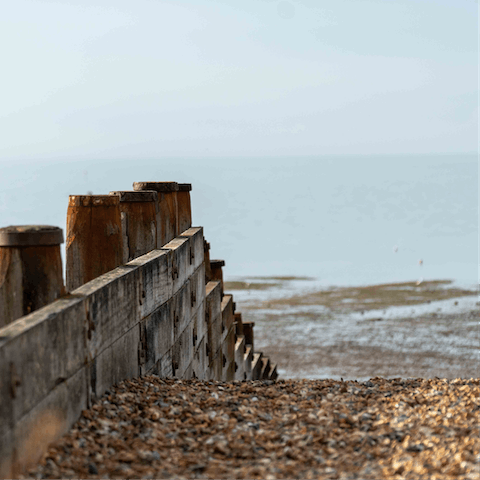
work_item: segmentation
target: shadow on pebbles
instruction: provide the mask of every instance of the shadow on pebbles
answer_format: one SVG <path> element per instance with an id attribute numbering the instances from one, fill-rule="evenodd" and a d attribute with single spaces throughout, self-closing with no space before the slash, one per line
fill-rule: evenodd
<path id="1" fill-rule="evenodd" d="M 29 472 L 30 476 L 41 478 L 188 478 L 237 479 L 250 478 L 273 479 L 291 478 L 348 479 L 480 479 L 478 464 L 480 458 L 479 405 L 480 389 L 478 380 L 372 379 L 366 382 L 323 380 L 264 381 L 221 383 L 190 380 L 164 380 L 153 376 L 125 382 L 113 388 L 80 419 L 66 436 L 50 448 L 40 464 Z"/>

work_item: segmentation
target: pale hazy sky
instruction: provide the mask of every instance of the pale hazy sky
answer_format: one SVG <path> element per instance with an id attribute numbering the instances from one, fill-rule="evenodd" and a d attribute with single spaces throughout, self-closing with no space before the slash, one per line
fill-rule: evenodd
<path id="1" fill-rule="evenodd" d="M 218 156 L 476 152 L 478 143 L 478 3 L 474 0 L 105 0 L 16 0 L 3 2 L 0 20 L 1 65 L 0 162 L 16 159 L 81 158 L 87 159 L 152 158 L 167 156 Z"/>

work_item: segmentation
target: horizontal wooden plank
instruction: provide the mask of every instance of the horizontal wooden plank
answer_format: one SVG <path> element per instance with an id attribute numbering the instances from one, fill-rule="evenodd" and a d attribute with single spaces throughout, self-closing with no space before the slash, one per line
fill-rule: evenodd
<path id="1" fill-rule="evenodd" d="M 173 305 L 175 301 L 172 299 L 165 303 L 142 322 L 145 353 L 145 370 L 150 371 L 153 366 L 173 347 L 174 341 L 174 319 L 173 315 L 174 311 Z"/>
<path id="2" fill-rule="evenodd" d="M 194 377 L 202 380 L 206 379 L 207 370 L 208 366 L 208 357 L 206 353 L 206 340 L 204 337 L 197 345 L 197 346 L 192 363 Z"/>
<path id="3" fill-rule="evenodd" d="M 141 269 L 140 284 L 140 314 L 141 318 L 145 318 L 174 296 L 173 295 L 172 262 L 173 256 L 168 251 L 162 250 L 154 250 L 146 254 L 131 261 L 127 265 L 138 267 Z"/>
<path id="4" fill-rule="evenodd" d="M 141 268 L 131 265 L 125 265 L 105 274 L 80 287 L 72 293 L 76 295 L 83 295 L 87 297 L 85 306 L 87 314 L 87 333 L 86 337 L 87 355 L 89 362 L 133 327 L 138 324 L 141 318 L 140 302 Z"/>
<path id="5" fill-rule="evenodd" d="M 0 431 L 8 425 L 13 426 L 22 417 L 39 403 L 60 383 L 72 376 L 84 365 L 86 356 L 84 335 L 86 324 L 85 298 L 73 295 L 69 295 L 0 329 Z"/>
<path id="6" fill-rule="evenodd" d="M 189 239 L 189 254 L 190 260 L 188 264 L 187 270 L 190 270 L 190 275 L 201 266 L 204 262 L 204 248 L 203 227 L 190 227 L 189 229 L 183 232 L 178 236 L 185 237 Z"/>
<path id="7" fill-rule="evenodd" d="M 183 378 L 187 368 L 192 363 L 194 352 L 194 348 L 193 341 L 194 337 L 193 332 L 194 322 L 190 322 L 182 333 L 179 338 L 175 340 L 172 351 L 172 356 L 174 372 L 174 376 L 177 378 Z"/>
<path id="8" fill-rule="evenodd" d="M 90 374 L 90 381 L 91 397 L 92 401 L 102 396 L 106 390 L 119 382 L 139 376 L 139 362 L 140 326 L 137 325 L 125 334 L 96 357 L 89 366 Z"/>
<path id="9" fill-rule="evenodd" d="M 173 294 L 176 294 L 184 285 L 188 277 L 187 272 L 187 267 L 190 263 L 190 242 L 188 237 L 177 237 L 161 247 L 161 250 L 168 251 L 171 258 L 172 266 Z"/>
<path id="10" fill-rule="evenodd" d="M 66 381 L 59 384 L 39 403 L 16 423 L 15 429 L 10 436 L 10 444 L 0 444 L 0 478 L 18 478 L 18 475 L 26 471 L 28 467 L 34 465 L 47 450 L 49 444 L 55 441 L 67 432 L 73 423 L 80 417 L 81 413 L 87 406 L 87 380 L 86 367 L 84 367 Z"/>

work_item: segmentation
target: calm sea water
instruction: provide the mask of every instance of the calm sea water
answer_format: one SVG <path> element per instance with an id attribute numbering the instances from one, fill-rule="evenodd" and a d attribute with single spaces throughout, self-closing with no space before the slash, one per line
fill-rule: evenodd
<path id="1" fill-rule="evenodd" d="M 131 190 L 133 181 L 175 181 L 192 183 L 193 224 L 204 226 L 212 257 L 225 259 L 225 277 L 284 275 L 303 275 L 315 277 L 325 285 L 367 284 L 410 280 L 450 278 L 463 285 L 475 286 L 478 281 L 478 165 L 476 156 L 326 156 L 314 158 L 200 159 L 165 158 L 156 160 L 42 161 L 0 163 L 0 227 L 15 224 L 50 224 L 65 228 L 67 202 L 69 194 L 105 194 L 112 190 Z"/>

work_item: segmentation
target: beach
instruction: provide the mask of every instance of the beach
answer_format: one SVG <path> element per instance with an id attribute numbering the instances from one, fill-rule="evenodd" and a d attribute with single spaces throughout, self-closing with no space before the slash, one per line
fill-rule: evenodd
<path id="1" fill-rule="evenodd" d="M 479 352 L 480 338 L 478 293 L 471 289 L 462 287 L 448 280 L 395 283 L 356 287 L 319 287 L 315 279 L 290 277 L 242 277 L 226 283 L 227 290 L 231 287 L 244 320 L 255 322 L 255 346 L 277 364 L 280 377 L 287 379 L 348 379 L 362 381 L 377 376 L 388 378 L 402 377 L 443 378 L 479 378 Z"/>

